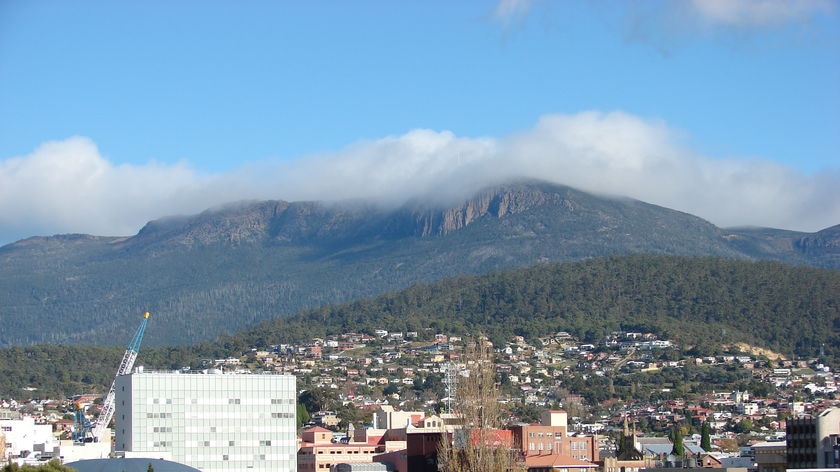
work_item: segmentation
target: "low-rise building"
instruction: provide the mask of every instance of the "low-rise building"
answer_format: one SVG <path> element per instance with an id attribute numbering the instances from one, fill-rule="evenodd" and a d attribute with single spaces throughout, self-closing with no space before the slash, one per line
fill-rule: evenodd
<path id="1" fill-rule="evenodd" d="M 366 442 L 357 442 L 337 443 L 333 442 L 333 432 L 321 427 L 315 427 L 304 431 L 301 436 L 301 442 L 297 455 L 297 471 L 302 472 L 326 471 L 339 464 L 362 463 L 372 463 L 375 455 L 384 451 L 384 447 Z"/>
<path id="2" fill-rule="evenodd" d="M 514 444 L 526 459 L 532 456 L 548 456 L 552 455 L 563 456 L 579 461 L 594 463 L 599 460 L 597 442 L 593 436 L 572 433 L 568 432 L 567 412 L 560 410 L 550 410 L 543 413 L 540 424 L 517 425 L 512 427 Z"/>

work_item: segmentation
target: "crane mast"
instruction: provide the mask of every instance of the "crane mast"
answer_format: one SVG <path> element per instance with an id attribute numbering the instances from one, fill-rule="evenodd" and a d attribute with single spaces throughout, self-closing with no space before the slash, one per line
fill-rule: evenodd
<path id="1" fill-rule="evenodd" d="M 130 373 L 133 368 L 134 364 L 139 352 L 141 342 L 150 313 L 146 312 L 143 319 L 126 351 L 125 352 L 117 373 L 108 393 L 105 398 L 100 415 L 96 420 L 93 426 L 93 432 L 94 440 L 100 440 L 105 430 L 113 417 L 115 409 L 115 386 L 117 377 Z"/>

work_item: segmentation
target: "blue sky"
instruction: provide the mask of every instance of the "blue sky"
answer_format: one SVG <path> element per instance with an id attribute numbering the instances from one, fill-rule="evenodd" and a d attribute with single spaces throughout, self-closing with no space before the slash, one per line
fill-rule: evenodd
<path id="1" fill-rule="evenodd" d="M 192 213 L 229 201 L 254 198 L 331 200 L 368 197 L 390 205 L 430 193 L 442 200 L 458 198 L 486 184 L 517 176 L 538 177 L 596 192 L 629 196 L 695 214 L 722 226 L 755 225 L 814 231 L 840 223 L 840 76 L 840 2 L 816 0 L 549 1 L 531 0 L 441 2 L 25 1 L 0 1 L 0 245 L 26 236 L 73 232 L 113 235 L 132 235 L 148 220 L 172 214 Z"/>

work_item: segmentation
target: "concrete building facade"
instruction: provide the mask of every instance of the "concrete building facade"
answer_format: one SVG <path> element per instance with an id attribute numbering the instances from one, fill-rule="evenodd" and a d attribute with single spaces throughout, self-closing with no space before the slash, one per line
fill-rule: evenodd
<path id="1" fill-rule="evenodd" d="M 141 372 L 118 377 L 116 382 L 115 450 L 129 457 L 161 458 L 185 464 L 207 472 L 216 471 L 266 472 L 295 471 L 297 462 L 296 419 L 296 381 L 294 376 L 273 374 L 231 374 L 211 371 L 207 373 Z"/>
<path id="2" fill-rule="evenodd" d="M 840 408 L 829 408 L 814 417 L 791 418 L 787 421 L 786 430 L 787 454 L 786 460 L 788 469 L 833 468 L 840 468 Z"/>

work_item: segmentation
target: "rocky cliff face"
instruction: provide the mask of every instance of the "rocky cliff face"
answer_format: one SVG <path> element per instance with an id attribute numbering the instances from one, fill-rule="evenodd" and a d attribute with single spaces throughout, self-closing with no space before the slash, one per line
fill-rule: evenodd
<path id="1" fill-rule="evenodd" d="M 555 207 L 562 211 L 572 211 L 576 205 L 564 195 L 569 190 L 561 186 L 549 191 L 538 186 L 530 185 L 513 185 L 511 186 L 502 186 L 486 190 L 460 204 L 444 209 L 414 210 L 412 214 L 415 226 L 415 234 L 424 237 L 445 235 L 462 229 L 482 217 L 502 218 L 506 216 L 521 213 L 537 207 L 547 205 Z"/>
<path id="2" fill-rule="evenodd" d="M 795 245 L 798 250 L 815 260 L 815 265 L 828 268 L 836 268 L 840 267 L 840 225 L 834 226 L 806 236 L 796 240 Z"/>
<path id="3" fill-rule="evenodd" d="M 797 245 L 804 249 L 832 249 L 840 252 L 840 225 L 837 225 L 804 237 L 799 240 Z"/>
<path id="4" fill-rule="evenodd" d="M 221 208 L 209 210 L 193 217 L 170 217 L 149 222 L 137 235 L 126 242 L 133 246 L 145 246 L 152 243 L 165 243 L 187 247 L 252 244 L 269 242 L 282 244 L 305 240 L 338 240 L 356 236 L 413 237 L 427 237 L 442 236 L 461 230 L 482 217 L 502 218 L 540 206 L 549 205 L 571 212 L 576 204 L 562 194 L 562 187 L 549 191 L 534 186 L 518 185 L 488 189 L 470 199 L 447 208 L 421 208 L 409 205 L 397 210 L 387 211 L 368 205 L 354 203 L 328 204 L 313 202 L 289 202 L 281 201 L 243 202 Z"/>

